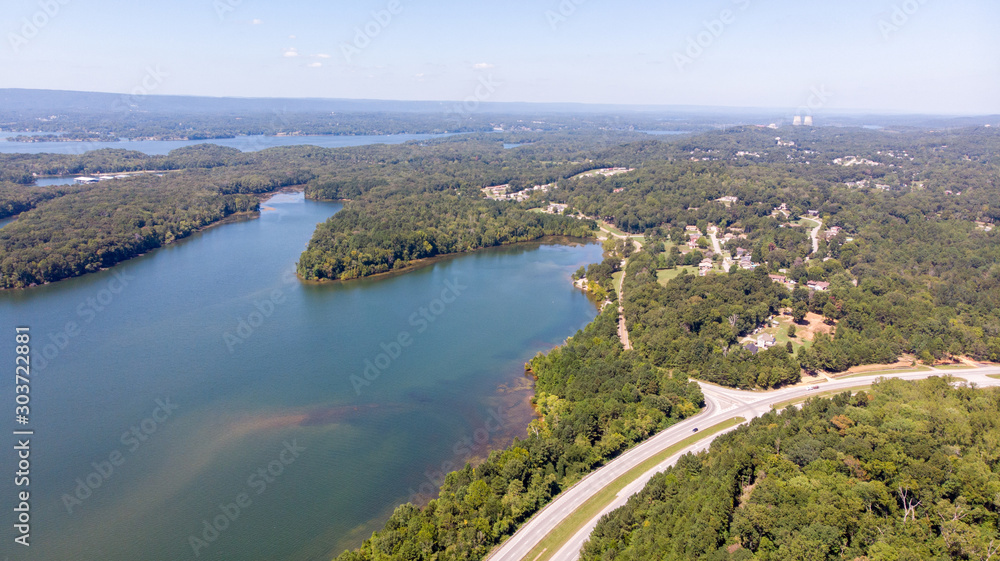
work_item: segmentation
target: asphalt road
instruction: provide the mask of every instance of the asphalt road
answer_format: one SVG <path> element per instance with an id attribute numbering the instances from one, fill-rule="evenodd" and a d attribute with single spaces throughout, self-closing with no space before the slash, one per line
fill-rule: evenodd
<path id="1" fill-rule="evenodd" d="M 744 391 L 700 383 L 706 398 L 706 406 L 700 414 L 679 423 L 661 432 L 590 474 L 559 496 L 536 514 L 511 537 L 488 556 L 489 561 L 535 561 L 526 557 L 531 550 L 569 515 L 611 482 L 653 456 L 691 436 L 694 428 L 705 429 L 735 417 L 743 417 L 749 421 L 770 411 L 773 405 L 817 393 L 866 386 L 887 374 L 874 375 L 819 383 L 814 386 L 797 387 L 765 392 Z M 554 561 L 570 561 L 578 559 L 580 550 L 602 515 L 625 504 L 629 497 L 640 491 L 652 476 L 672 466 L 683 454 L 705 450 L 720 433 L 706 438 L 674 455 L 646 473 L 619 493 L 615 501 L 592 519 L 552 556 Z M 1000 366 L 960 370 L 931 370 L 890 376 L 906 380 L 916 380 L 934 376 L 953 375 L 981 387 L 1000 386 L 1000 379 L 990 378 L 986 375 L 1000 374 Z"/>

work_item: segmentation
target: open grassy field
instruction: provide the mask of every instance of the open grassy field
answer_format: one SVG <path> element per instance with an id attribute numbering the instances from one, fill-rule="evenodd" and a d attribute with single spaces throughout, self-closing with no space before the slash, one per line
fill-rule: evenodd
<path id="1" fill-rule="evenodd" d="M 682 271 L 687 271 L 689 274 L 698 275 L 698 268 L 693 266 L 682 266 L 674 269 L 664 270 L 657 270 L 658 283 L 665 286 L 667 283 L 680 275 Z"/>

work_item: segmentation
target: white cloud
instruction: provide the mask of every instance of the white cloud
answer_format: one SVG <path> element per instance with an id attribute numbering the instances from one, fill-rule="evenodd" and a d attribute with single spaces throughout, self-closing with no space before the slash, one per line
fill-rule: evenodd
<path id="1" fill-rule="evenodd" d="M 297 38 L 296 35 L 290 35 L 288 38 L 293 40 Z"/>
<path id="2" fill-rule="evenodd" d="M 284 57 L 297 57 L 300 55 L 299 54 L 296 48 L 292 47 L 290 48 L 284 49 L 283 54 Z"/>
<path id="3" fill-rule="evenodd" d="M 324 59 L 328 59 L 332 56 L 328 54 L 324 54 L 320 53 L 322 54 L 316 54 L 315 57 Z"/>
<path id="4" fill-rule="evenodd" d="M 319 68 L 323 66 L 323 62 L 312 62 L 307 65 L 307 67 L 312 68 Z"/>
<path id="5" fill-rule="evenodd" d="M 263 21 L 260 19 L 253 19 L 251 22 L 252 25 L 259 25 L 263 24 Z"/>
<path id="6" fill-rule="evenodd" d="M 483 70 L 490 69 L 494 68 L 494 65 L 489 63 L 481 62 L 483 63 L 478 63 L 474 64 L 473 68 L 477 70 Z"/>

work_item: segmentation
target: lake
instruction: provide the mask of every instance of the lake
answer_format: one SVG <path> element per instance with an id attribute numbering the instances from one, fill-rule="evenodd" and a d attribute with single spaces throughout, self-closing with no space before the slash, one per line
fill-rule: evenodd
<path id="1" fill-rule="evenodd" d="M 415 140 L 426 140 L 451 136 L 451 134 L 408 134 L 369 136 L 337 136 L 329 135 L 307 136 L 249 136 L 226 139 L 193 140 L 187 141 L 152 141 L 148 140 L 108 142 L 43 142 L 31 143 L 6 141 L 6 138 L 16 134 L 0 132 L 0 153 L 15 153 L 34 154 L 43 153 L 66 154 L 82 154 L 88 151 L 111 148 L 139 151 L 149 155 L 166 155 L 172 150 L 188 146 L 207 143 L 236 148 L 242 151 L 257 151 L 272 147 L 306 145 L 311 145 L 327 148 L 352 147 L 379 143 L 388 144 L 399 144 Z"/>
<path id="2" fill-rule="evenodd" d="M 521 435 L 532 415 L 523 364 L 536 353 L 558 345 L 597 316 L 597 309 L 570 281 L 579 266 L 602 260 L 598 244 L 541 242 L 446 258 L 403 275 L 348 283 L 305 284 L 291 274 L 316 225 L 339 210 L 339 204 L 305 201 L 301 194 L 280 194 L 265 203 L 260 218 L 218 226 L 103 272 L 23 291 L 0 292 L 0 360 L 14 365 L 14 327 L 30 326 L 33 364 L 31 394 L 31 549 L 11 558 L 36 560 L 171 561 L 197 559 L 255 561 L 323 559 L 357 545 L 380 527 L 395 506 L 434 488 L 442 474 Z M 3 443 L 0 524 L 12 540 L 14 439 L 8 431 Z M 14 396 L 12 365 L 0 382 L 0 395 Z M 4 407 L 13 415 L 13 398 Z"/>

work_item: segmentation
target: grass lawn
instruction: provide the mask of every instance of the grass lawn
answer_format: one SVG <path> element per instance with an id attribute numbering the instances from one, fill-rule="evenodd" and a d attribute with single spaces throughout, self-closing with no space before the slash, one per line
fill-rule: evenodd
<path id="1" fill-rule="evenodd" d="M 889 369 L 865 372 L 843 376 L 835 376 L 836 379 L 846 379 L 883 374 L 901 374 L 921 372 L 927 371 L 930 369 L 920 366 L 922 367 L 910 368 Z"/>
<path id="2" fill-rule="evenodd" d="M 1000 379 L 1000 374 L 996 374 L 992 375 L 986 375 L 990 378 L 996 379 Z"/>
<path id="3" fill-rule="evenodd" d="M 626 236 L 626 234 L 613 226 L 602 221 L 603 222 L 599 222 L 599 226 L 617 236 Z"/>
<path id="4" fill-rule="evenodd" d="M 965 364 L 953 364 L 949 365 L 935 366 L 936 369 L 943 370 L 961 370 L 974 368 L 970 366 Z"/>
<path id="5" fill-rule="evenodd" d="M 796 325 L 797 332 L 797 336 L 793 338 L 788 336 L 788 327 L 793 323 L 790 317 L 778 317 L 779 325 L 776 327 L 769 327 L 763 330 L 762 333 L 767 333 L 774 336 L 778 345 L 783 346 L 790 341 L 793 346 L 793 351 L 797 351 L 798 347 L 810 348 L 814 341 L 806 341 L 803 336 L 807 333 L 807 326 L 802 326 Z"/>
<path id="6" fill-rule="evenodd" d="M 806 396 L 792 399 L 772 405 L 772 410 L 780 410 L 792 405 L 804 402 L 812 398 L 826 398 L 841 394 L 845 392 L 856 392 L 870 389 L 872 385 L 868 385 L 862 386 L 841 389 L 837 390 L 821 391 L 817 390 L 816 393 L 810 394 Z"/>
<path id="7" fill-rule="evenodd" d="M 689 274 L 696 275 L 698 274 L 698 268 L 693 266 L 681 266 L 674 269 L 662 270 L 657 270 L 658 283 L 664 286 L 671 280 L 681 275 L 681 272 L 686 270 Z"/>
<path id="8" fill-rule="evenodd" d="M 634 468 L 609 484 L 583 504 L 541 540 L 525 558 L 534 561 L 543 561 L 549 559 L 575 534 L 590 520 L 614 500 L 619 492 L 642 475 L 678 452 L 702 439 L 744 422 L 745 418 L 734 418 L 703 430 L 679 443 L 664 450 Z"/>
<path id="9" fill-rule="evenodd" d="M 613 285 L 616 291 L 616 292 L 620 292 L 619 289 L 621 285 L 622 279 L 624 275 L 624 271 L 619 271 L 613 274 Z"/>

